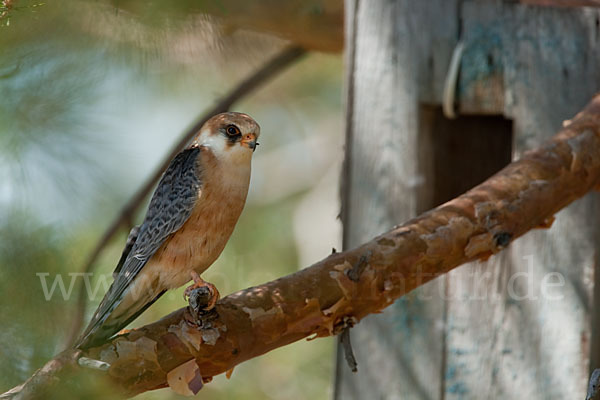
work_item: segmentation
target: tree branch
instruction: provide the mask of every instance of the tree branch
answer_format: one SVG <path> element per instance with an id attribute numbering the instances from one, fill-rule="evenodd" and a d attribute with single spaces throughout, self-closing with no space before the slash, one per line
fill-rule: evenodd
<path id="1" fill-rule="evenodd" d="M 121 228 L 127 226 L 131 227 L 136 212 L 145 199 L 150 193 L 171 161 L 187 144 L 209 118 L 216 114 L 226 112 L 235 103 L 278 74 L 303 56 L 307 52 L 299 47 L 289 47 L 267 62 L 250 76 L 238 84 L 233 90 L 218 101 L 215 106 L 204 113 L 181 137 L 164 158 L 160 165 L 123 207 L 117 216 L 109 225 L 94 248 L 82 269 L 83 274 L 88 274 L 92 272 L 98 258 L 111 239 L 119 232 Z M 70 347 L 81 330 L 86 303 L 85 286 L 82 279 L 79 289 L 77 303 L 73 319 L 65 346 Z"/>
<path id="2" fill-rule="evenodd" d="M 598 185 L 600 181 L 600 94 L 550 141 L 538 149 L 528 152 L 480 185 L 459 197 L 399 226 L 354 249 L 331 255 L 313 266 L 271 282 L 232 294 L 219 301 L 216 308 L 217 314 L 199 328 L 188 324 L 187 308 L 178 310 L 154 323 L 121 335 L 101 347 L 91 349 L 86 356 L 111 363 L 107 376 L 120 394 L 132 395 L 170 384 L 177 392 L 195 392 L 205 382 L 244 361 L 306 337 L 321 337 L 339 334 L 349 319 L 357 321 L 392 304 L 396 299 L 428 281 L 464 263 L 478 259 L 484 259 L 508 246 L 511 241 L 534 228 L 547 227 L 556 212 Z M 26 383 L 22 389 L 32 390 Z"/>
<path id="3" fill-rule="evenodd" d="M 343 0 L 322 0 L 307 2 L 303 0 L 269 1 L 248 3 L 244 0 L 222 0 L 218 2 L 204 2 L 203 11 L 211 15 L 221 18 L 225 29 L 244 28 L 276 35 L 311 50 L 330 52 L 340 52 L 343 48 L 344 37 L 343 36 L 344 4 Z"/>

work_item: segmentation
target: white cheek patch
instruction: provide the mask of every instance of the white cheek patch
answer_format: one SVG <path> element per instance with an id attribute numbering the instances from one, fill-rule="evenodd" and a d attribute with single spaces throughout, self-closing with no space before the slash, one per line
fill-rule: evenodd
<path id="1" fill-rule="evenodd" d="M 217 134 L 212 135 L 207 131 L 201 133 L 198 141 L 201 145 L 205 146 L 210 147 L 214 154 L 218 157 L 222 156 L 225 151 L 226 145 L 227 147 L 226 139 Z"/>
<path id="2" fill-rule="evenodd" d="M 250 162 L 252 157 L 252 150 L 242 145 L 238 142 L 233 145 L 229 144 L 227 138 L 226 138 L 219 134 L 211 134 L 207 131 L 201 133 L 198 141 L 200 145 L 206 146 L 210 148 L 215 156 L 220 159 L 225 160 L 229 163 L 236 164 L 245 164 Z"/>

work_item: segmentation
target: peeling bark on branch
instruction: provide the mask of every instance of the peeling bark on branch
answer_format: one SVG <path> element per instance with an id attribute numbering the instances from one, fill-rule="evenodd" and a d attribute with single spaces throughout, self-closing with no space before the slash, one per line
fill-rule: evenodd
<path id="1" fill-rule="evenodd" d="M 244 361 L 303 338 L 328 336 L 340 333 L 348 318 L 359 320 L 369 314 L 378 312 L 411 290 L 463 263 L 477 259 L 484 259 L 508 246 L 512 240 L 535 228 L 547 228 L 555 213 L 596 186 L 600 181 L 600 94 L 550 141 L 540 148 L 526 153 L 521 160 L 512 163 L 488 180 L 461 196 L 397 227 L 352 250 L 333 254 L 315 265 L 283 278 L 229 295 L 217 304 L 218 317 L 199 330 L 186 323 L 186 309 L 181 309 L 154 323 L 130 332 L 88 352 L 87 356 L 110 363 L 109 377 L 123 394 L 130 395 L 165 386 L 176 368 L 183 365 L 192 366 L 194 370 L 184 371 L 191 378 L 189 388 L 198 387 L 198 375 L 206 381 Z"/>

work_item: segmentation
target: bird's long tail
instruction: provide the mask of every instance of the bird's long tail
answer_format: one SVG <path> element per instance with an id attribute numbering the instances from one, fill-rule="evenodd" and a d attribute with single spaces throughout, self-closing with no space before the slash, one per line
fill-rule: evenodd
<path id="1" fill-rule="evenodd" d="M 166 290 L 161 291 L 157 294 L 151 290 L 135 295 L 135 291 L 129 290 L 123 294 L 122 298 L 117 303 L 113 301 L 111 290 L 114 288 L 111 287 L 103 299 L 88 326 L 76 341 L 74 345 L 75 348 L 86 349 L 100 345 L 104 343 L 115 334 L 124 328 L 155 302 Z M 117 305 L 111 310 L 107 312 L 100 312 L 106 309 L 105 303 L 110 301 Z"/>

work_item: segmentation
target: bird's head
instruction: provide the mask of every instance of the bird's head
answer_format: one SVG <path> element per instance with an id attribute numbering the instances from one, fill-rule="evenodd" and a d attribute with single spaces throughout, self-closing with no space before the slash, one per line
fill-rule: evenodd
<path id="1" fill-rule="evenodd" d="M 260 127 L 256 121 L 247 114 L 235 112 L 228 112 L 215 115 L 211 118 L 203 125 L 194 142 L 196 145 L 209 147 L 216 157 L 239 162 L 249 161 L 258 144 L 257 140 L 260 134 Z"/>

